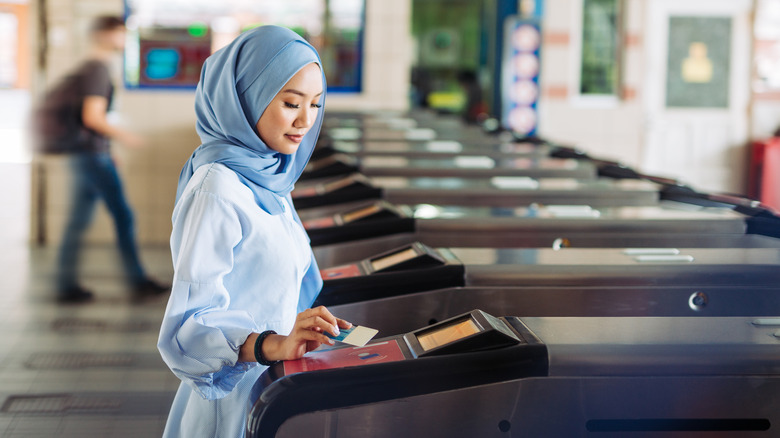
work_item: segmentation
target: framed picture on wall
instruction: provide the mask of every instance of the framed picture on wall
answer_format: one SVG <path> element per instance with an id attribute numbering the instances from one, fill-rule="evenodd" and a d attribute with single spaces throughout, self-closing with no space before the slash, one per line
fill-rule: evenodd
<path id="1" fill-rule="evenodd" d="M 669 40 L 666 86 L 666 107 L 709 108 L 729 108 L 731 41 L 731 17 L 703 16 L 670 16 L 669 21 Z"/>

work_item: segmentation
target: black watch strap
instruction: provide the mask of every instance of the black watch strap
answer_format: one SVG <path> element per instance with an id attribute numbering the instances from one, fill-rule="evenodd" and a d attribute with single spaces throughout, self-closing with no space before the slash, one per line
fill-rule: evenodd
<path id="1" fill-rule="evenodd" d="M 255 342 L 254 348 L 254 352 L 255 358 L 259 364 L 266 366 L 273 365 L 277 361 L 270 361 L 266 359 L 263 355 L 262 350 L 262 345 L 266 337 L 272 334 L 278 334 L 272 330 L 268 330 L 259 334 Z"/>

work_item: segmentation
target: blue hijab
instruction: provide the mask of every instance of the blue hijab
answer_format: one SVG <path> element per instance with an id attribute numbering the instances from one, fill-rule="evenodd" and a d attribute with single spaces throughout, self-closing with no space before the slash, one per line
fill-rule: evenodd
<path id="1" fill-rule="evenodd" d="M 307 42 L 291 30 L 275 26 L 262 26 L 243 33 L 227 46 L 214 53 L 205 61 L 196 91 L 195 106 L 197 121 L 196 128 L 202 142 L 181 170 L 176 197 L 177 202 L 195 170 L 202 165 L 215 162 L 223 164 L 237 173 L 241 181 L 251 189 L 259 206 L 272 215 L 283 213 L 284 209 L 281 199 L 289 195 L 311 156 L 323 121 L 323 110 L 318 111 L 317 118 L 294 154 L 286 155 L 272 150 L 258 136 L 256 125 L 263 112 L 282 88 L 300 69 L 311 63 L 322 64 L 316 50 Z M 323 73 L 323 93 L 319 103 L 324 103 L 326 85 Z"/>

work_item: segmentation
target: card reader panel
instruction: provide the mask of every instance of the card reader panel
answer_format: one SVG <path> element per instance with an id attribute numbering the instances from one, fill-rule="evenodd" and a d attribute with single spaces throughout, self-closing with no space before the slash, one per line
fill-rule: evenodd
<path id="1" fill-rule="evenodd" d="M 465 267 L 450 253 L 443 250 L 436 250 L 418 242 L 414 242 L 356 263 L 320 270 L 324 283 L 323 288 L 314 305 L 324 305 L 328 306 L 376 299 L 397 295 L 399 290 L 410 292 L 461 286 L 465 285 Z"/>
<path id="2" fill-rule="evenodd" d="M 297 210 L 318 207 L 326 205 L 342 203 L 367 199 L 381 199 L 384 193 L 383 189 L 376 187 L 365 177 L 359 174 L 353 174 L 343 178 L 337 178 L 327 182 L 305 185 L 294 190 L 291 194 L 292 200 Z"/>

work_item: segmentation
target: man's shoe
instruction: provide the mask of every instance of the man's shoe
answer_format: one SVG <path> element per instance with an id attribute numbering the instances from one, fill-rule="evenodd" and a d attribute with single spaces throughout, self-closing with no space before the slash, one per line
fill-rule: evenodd
<path id="1" fill-rule="evenodd" d="M 133 294 L 137 297 L 155 296 L 160 295 L 170 290 L 170 285 L 166 285 L 147 277 L 133 287 Z"/>
<path id="2" fill-rule="evenodd" d="M 57 300 L 60 303 L 67 303 L 71 304 L 87 302 L 93 300 L 94 294 L 90 291 L 79 286 L 73 286 L 62 290 L 58 293 Z"/>

